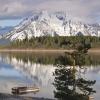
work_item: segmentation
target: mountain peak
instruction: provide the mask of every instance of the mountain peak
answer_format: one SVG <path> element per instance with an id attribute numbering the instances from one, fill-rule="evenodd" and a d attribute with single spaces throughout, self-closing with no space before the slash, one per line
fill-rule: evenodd
<path id="1" fill-rule="evenodd" d="M 3 37 L 8 38 L 13 41 L 13 40 L 17 40 L 18 39 L 22 40 L 27 37 L 30 38 L 34 36 L 34 37 L 47 36 L 56 36 L 54 35 L 63 36 L 75 36 L 79 34 L 80 33 L 85 36 L 100 36 L 100 25 L 98 24 L 86 24 L 85 22 L 85 24 L 79 21 L 74 21 L 73 19 L 69 18 L 68 14 L 65 12 L 55 12 L 51 13 L 50 11 L 50 13 L 46 11 L 42 11 L 38 12 L 37 11 L 33 13 L 33 15 L 27 18 L 26 18 L 17 26 L 10 32 L 5 35 L 5 36 Z"/>

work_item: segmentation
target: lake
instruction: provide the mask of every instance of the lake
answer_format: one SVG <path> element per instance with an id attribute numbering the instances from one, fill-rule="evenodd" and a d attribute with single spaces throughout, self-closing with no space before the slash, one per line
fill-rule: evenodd
<path id="1" fill-rule="evenodd" d="M 23 96 L 36 97 L 40 97 L 53 99 L 62 98 L 61 100 L 64 100 L 63 97 L 68 98 L 66 97 L 71 98 L 72 96 L 78 98 L 87 98 L 89 95 L 95 99 L 93 100 L 99 100 L 100 94 L 100 54 L 91 54 L 84 56 L 86 57 L 81 56 L 80 59 L 83 58 L 82 60 L 82 64 L 81 62 L 74 67 L 72 65 L 68 65 L 70 61 L 67 58 L 67 54 L 65 53 L 27 53 L 29 52 L 25 53 L 14 53 L 16 52 L 10 53 L 12 52 L 8 53 L 7 52 L 5 53 L 0 53 L 0 93 L 11 94 L 11 90 L 13 87 L 24 86 L 35 86 L 40 88 L 40 91 L 34 94 L 35 93 L 29 93 L 21 95 Z M 83 99 L 80 99 L 80 100 L 84 100 Z M 85 100 L 87 100 L 88 99 L 84 99 Z"/>

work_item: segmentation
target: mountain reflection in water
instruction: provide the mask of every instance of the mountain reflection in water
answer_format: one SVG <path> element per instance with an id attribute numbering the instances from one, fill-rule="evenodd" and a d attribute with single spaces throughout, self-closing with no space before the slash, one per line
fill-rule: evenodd
<path id="1" fill-rule="evenodd" d="M 98 73 L 99 73 L 100 69 L 99 67 L 100 63 L 100 59 L 99 61 L 100 56 L 90 55 L 81 56 L 77 57 L 76 62 L 77 66 L 76 64 L 74 68 L 72 68 L 72 65 L 68 64 L 73 62 L 67 58 L 67 54 L 66 53 L 62 54 L 43 54 L 25 53 L 27 54 L 21 53 L 1 53 L 0 56 L 0 87 L 0 92 L 6 93 L 10 93 L 11 88 L 17 86 L 25 86 L 34 85 L 40 87 L 40 92 L 34 95 L 32 94 L 28 94 L 28 96 L 33 96 L 51 98 L 56 98 L 60 100 L 67 100 L 64 98 L 68 98 L 68 100 L 81 100 L 87 100 L 88 96 L 88 95 L 92 95 L 95 91 L 95 89 L 97 89 L 98 89 L 95 85 L 99 83 L 100 82 L 97 76 L 95 76 L 93 75 Z M 99 98 L 94 95 L 93 94 L 94 98 Z M 95 77 L 93 79 L 92 75 L 93 76 Z M 78 99 L 73 99 L 73 98 L 77 98 Z M 94 89 L 92 88 L 94 87 L 96 88 Z M 96 79 L 96 84 L 95 82 Z M 94 99 L 97 100 L 99 99 Z M 63 73 L 63 77 L 62 75 Z"/>

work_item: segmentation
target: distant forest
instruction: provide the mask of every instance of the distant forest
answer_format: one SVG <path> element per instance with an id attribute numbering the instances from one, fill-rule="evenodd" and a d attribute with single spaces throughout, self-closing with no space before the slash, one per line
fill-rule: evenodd
<path id="1" fill-rule="evenodd" d="M 20 41 L 22 40 L 18 40 L 11 42 L 10 47 L 11 48 L 21 48 L 19 49 L 24 48 L 38 48 L 53 49 L 75 49 L 81 47 L 87 46 L 89 48 L 100 48 L 100 37 L 83 36 L 70 36 L 72 37 L 65 36 L 67 37 L 63 36 L 58 36 L 52 37 L 48 36 L 45 36 L 41 37 L 33 37 L 30 39 L 27 38 L 27 36 L 24 40 Z"/>

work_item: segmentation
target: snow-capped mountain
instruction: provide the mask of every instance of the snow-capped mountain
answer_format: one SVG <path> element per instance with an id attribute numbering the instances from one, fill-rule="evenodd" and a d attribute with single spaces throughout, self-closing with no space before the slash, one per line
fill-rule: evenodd
<path id="1" fill-rule="evenodd" d="M 5 38 L 7 38 L 13 41 L 13 40 L 17 40 L 18 39 L 22 40 L 27 37 L 30 38 L 34 36 L 35 37 L 46 36 L 50 35 L 48 36 L 56 36 L 54 35 L 63 36 L 72 36 L 81 35 L 79 34 L 86 36 L 100 36 L 100 25 L 98 24 L 85 24 L 81 22 L 73 20 L 69 18 L 68 19 L 67 13 L 63 12 L 58 12 L 52 13 L 45 11 L 41 11 L 43 12 L 37 12 L 33 13 L 33 16 L 26 18 L 17 26 L 10 32 L 3 36 Z"/>

